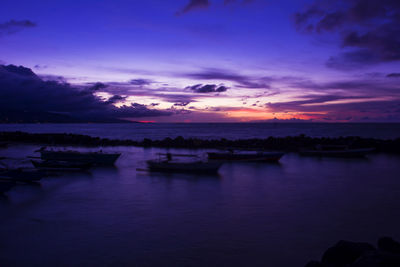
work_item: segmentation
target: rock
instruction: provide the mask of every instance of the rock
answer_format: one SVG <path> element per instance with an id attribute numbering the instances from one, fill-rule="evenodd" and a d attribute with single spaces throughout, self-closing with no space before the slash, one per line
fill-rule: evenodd
<path id="1" fill-rule="evenodd" d="M 359 242 L 355 242 L 345 241 L 341 240 L 334 246 L 328 249 L 324 254 L 322 258 L 321 262 L 323 266 L 343 266 L 347 264 L 351 264 L 355 262 L 359 258 L 368 252 L 376 250 L 371 244 Z"/>
<path id="2" fill-rule="evenodd" d="M 381 256 L 379 252 L 377 251 L 369 251 L 371 252 L 367 252 L 362 256 L 358 259 L 357 259 L 355 263 L 350 266 L 352 267 L 380 267 L 385 266 L 387 265 L 382 265 L 383 261 Z"/>
<path id="3" fill-rule="evenodd" d="M 390 237 L 383 237 L 378 240 L 378 249 L 379 249 L 383 251 L 400 254 L 400 243 L 394 240 Z"/>
<path id="4" fill-rule="evenodd" d="M 320 262 L 316 261 L 310 261 L 309 263 L 304 266 L 307 267 L 321 267 L 323 266 Z"/>
<path id="5" fill-rule="evenodd" d="M 389 252 L 381 251 L 371 251 L 373 252 L 368 252 L 366 253 L 358 259 L 355 263 L 350 266 L 354 267 L 395 267 L 400 266 L 400 255 L 398 254 L 394 254 Z"/>

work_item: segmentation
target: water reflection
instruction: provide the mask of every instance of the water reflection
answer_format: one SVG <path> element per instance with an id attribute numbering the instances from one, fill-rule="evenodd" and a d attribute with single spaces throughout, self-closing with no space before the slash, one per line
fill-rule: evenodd
<path id="1" fill-rule="evenodd" d="M 168 266 L 202 266 L 206 265 L 259 266 L 303 266 L 309 259 L 319 258 L 323 250 L 340 239 L 359 240 L 373 242 L 380 236 L 387 235 L 400 239 L 400 217 L 396 215 L 400 209 L 399 157 L 388 155 L 373 155 L 368 159 L 304 158 L 294 154 L 286 154 L 279 164 L 247 163 L 225 163 L 215 177 L 201 174 L 138 172 L 136 168 L 143 168 L 145 160 L 153 158 L 163 149 L 122 148 L 107 148 L 123 153 L 115 168 L 94 168 L 88 173 L 72 173 L 43 179 L 40 187 L 17 186 L 8 193 L 8 199 L 0 200 L 0 260 L 3 266 L 46 265 L 70 266 L 74 265 L 107 266 L 111 265 Z M 29 146 L 9 147 L 7 153 L 20 156 L 29 154 L 36 148 Z M 186 150 L 169 150 L 174 153 L 194 153 Z"/>

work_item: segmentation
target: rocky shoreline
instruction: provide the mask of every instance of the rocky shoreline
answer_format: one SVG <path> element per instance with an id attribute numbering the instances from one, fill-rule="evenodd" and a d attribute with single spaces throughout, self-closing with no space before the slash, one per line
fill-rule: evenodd
<path id="1" fill-rule="evenodd" d="M 208 148 L 216 149 L 221 148 L 234 148 L 266 150 L 277 150 L 289 152 L 296 152 L 303 148 L 312 147 L 319 144 L 326 145 L 345 145 L 354 148 L 365 148 L 374 147 L 376 152 L 395 153 L 400 154 L 400 138 L 389 140 L 355 137 L 354 136 L 333 138 L 325 137 L 320 138 L 310 137 L 304 135 L 283 137 L 270 137 L 263 139 L 246 139 L 230 140 L 224 139 L 208 140 L 193 138 L 184 138 L 180 136 L 176 138 L 166 138 L 162 140 L 152 140 L 145 138 L 141 141 L 112 139 L 95 137 L 77 134 L 57 133 L 30 133 L 17 131 L 15 132 L 0 132 L 0 142 L 5 143 L 17 143 L 30 144 L 51 145 L 74 146 L 93 147 L 104 146 L 127 146 L 148 147 L 171 148 L 201 149 Z"/>
<path id="2" fill-rule="evenodd" d="M 400 266 L 400 243 L 394 240 L 390 237 L 381 237 L 377 243 L 377 247 L 375 247 L 371 244 L 362 242 L 354 242 L 341 240 L 335 245 L 327 249 L 324 253 L 320 261 L 311 261 L 304 267 L 379 267 L 383 266 L 388 267 Z"/>

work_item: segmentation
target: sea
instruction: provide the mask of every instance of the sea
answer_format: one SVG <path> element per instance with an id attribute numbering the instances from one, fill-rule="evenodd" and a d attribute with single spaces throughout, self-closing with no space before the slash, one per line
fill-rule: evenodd
<path id="1" fill-rule="evenodd" d="M 158 152 L 185 153 L 203 155 L 210 150 L 198 150 L 127 147 L 104 147 L 102 151 L 122 153 L 114 167 L 96 167 L 86 172 L 60 173 L 44 178 L 36 185 L 17 185 L 0 198 L 0 266 L 260 266 L 283 267 L 304 266 L 309 260 L 320 260 L 324 251 L 341 240 L 360 241 L 375 244 L 380 236 L 390 236 L 400 241 L 400 155 L 374 153 L 364 158 L 355 159 L 302 157 L 296 153 L 287 153 L 277 164 L 236 162 L 225 163 L 216 176 L 196 173 L 155 173 L 146 171 L 146 160 L 157 158 Z M 230 139 L 307 134 L 311 136 L 358 136 L 390 139 L 399 137 L 399 124 L 277 124 L 99 124 L 66 125 L 62 124 L 41 124 L 19 125 L 1 125 L 1 131 L 54 132 L 78 133 L 110 138 L 139 140 L 144 138 L 159 139 L 170 137 L 226 138 Z M 38 145 L 11 144 L 5 148 L 0 148 L 0 156 L 9 157 L 2 162 L 12 167 L 33 168 L 28 157 L 37 156 Z M 97 150 L 93 148 L 67 148 L 65 149 Z"/>
<path id="2" fill-rule="evenodd" d="M 393 139 L 400 137 L 400 123 L 124 123 L 120 124 L 0 124 L 0 131 L 20 131 L 34 133 L 68 133 L 83 134 L 101 138 L 140 140 L 147 138 L 154 140 L 159 140 L 167 137 L 174 138 L 181 136 L 185 138 L 216 139 L 224 138 L 229 140 L 259 138 L 295 136 L 303 134 L 312 137 L 329 137 L 352 136 L 358 136 L 366 138 Z"/>

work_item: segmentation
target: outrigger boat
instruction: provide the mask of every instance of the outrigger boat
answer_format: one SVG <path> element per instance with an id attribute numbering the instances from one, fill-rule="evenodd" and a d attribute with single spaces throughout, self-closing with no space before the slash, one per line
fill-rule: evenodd
<path id="1" fill-rule="evenodd" d="M 197 155 L 174 154 L 169 153 L 165 154 L 157 154 L 161 157 L 158 159 L 146 161 L 149 171 L 174 172 L 181 172 L 204 173 L 217 173 L 222 164 L 221 162 L 214 162 L 198 160 L 173 160 L 173 157 L 184 158 L 197 158 Z"/>
<path id="2" fill-rule="evenodd" d="M 35 168 L 42 170 L 51 171 L 77 171 L 86 170 L 93 166 L 94 165 L 90 162 L 79 162 L 59 161 L 47 160 L 43 161 L 31 160 L 31 162 Z"/>
<path id="3" fill-rule="evenodd" d="M 257 161 L 276 162 L 280 160 L 280 158 L 285 154 L 283 153 L 279 152 L 275 152 L 253 151 L 239 151 L 237 152 L 233 150 L 228 150 L 228 152 L 211 152 L 207 153 L 209 161 L 210 160 L 235 161 Z"/>
<path id="4" fill-rule="evenodd" d="M 369 153 L 375 150 L 373 149 L 375 148 L 364 148 L 352 149 L 347 146 L 343 145 L 336 146 L 330 145 L 317 145 L 314 149 L 308 150 L 303 150 L 299 151 L 300 155 L 305 156 L 326 157 L 349 157 L 347 158 L 356 157 L 364 157 Z"/>
<path id="5" fill-rule="evenodd" d="M 38 181 L 46 175 L 44 172 L 36 170 L 32 168 L 26 168 L 22 167 L 14 168 L 16 167 L 11 167 L 7 164 L 3 162 L 0 162 L 1 167 L 0 168 L 0 180 L 2 180 L 14 182 L 23 182 L 27 183 L 34 182 Z M 2 158 L 5 159 L 12 159 L 10 158 Z"/>
<path id="6" fill-rule="evenodd" d="M 120 153 L 105 153 L 101 151 L 97 152 L 85 152 L 73 151 L 69 150 L 67 151 L 56 150 L 58 151 L 50 150 L 45 149 L 47 148 L 43 148 L 37 151 L 40 152 L 42 160 L 54 161 L 77 162 L 81 162 L 90 163 L 96 165 L 113 165 L 120 156 Z"/>

